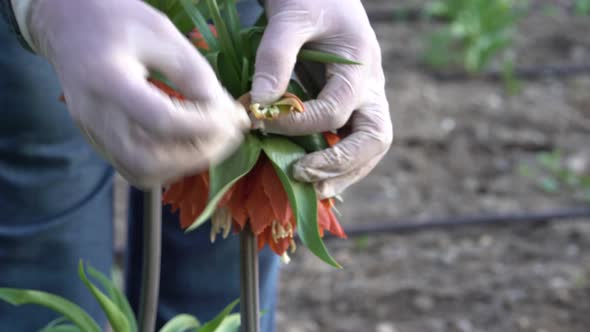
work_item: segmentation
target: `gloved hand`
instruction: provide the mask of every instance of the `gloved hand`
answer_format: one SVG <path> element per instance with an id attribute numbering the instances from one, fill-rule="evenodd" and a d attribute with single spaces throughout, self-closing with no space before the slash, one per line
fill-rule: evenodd
<path id="1" fill-rule="evenodd" d="M 256 68 L 251 95 L 254 103 L 266 105 L 276 101 L 285 91 L 292 74 L 298 52 L 305 43 L 306 48 L 330 52 L 361 63 L 363 65 L 349 65 L 331 64 L 326 66 L 326 83 L 317 99 L 305 102 L 305 113 L 294 113 L 279 119 L 255 124 L 267 132 L 288 135 L 300 135 L 335 130 L 350 122 L 352 132 L 338 144 L 326 150 L 309 154 L 299 160 L 294 166 L 294 177 L 299 180 L 314 183 L 319 194 L 323 198 L 334 196 L 369 173 L 387 152 L 393 137 L 393 132 L 388 103 L 385 94 L 385 80 L 381 62 L 380 46 L 360 0 L 266 0 L 265 7 L 268 19 L 268 24 L 257 53 Z"/>
<path id="2" fill-rule="evenodd" d="M 167 182 L 201 170 L 227 156 L 242 141 L 243 131 L 249 129 L 250 123 L 244 109 L 224 91 L 208 63 L 165 16 L 138 0 L 34 0 L 29 10 L 28 26 L 34 49 L 52 63 L 59 77 L 71 116 L 89 140 L 115 167 L 129 182 L 141 188 Z M 172 100 L 147 81 L 148 69 L 163 73 L 188 100 L 184 101 Z"/>

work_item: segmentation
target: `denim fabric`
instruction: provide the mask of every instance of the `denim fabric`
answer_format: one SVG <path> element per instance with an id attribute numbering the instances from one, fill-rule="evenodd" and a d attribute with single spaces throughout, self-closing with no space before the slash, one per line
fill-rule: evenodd
<path id="1" fill-rule="evenodd" d="M 0 212 L 0 287 L 32 288 L 59 294 L 82 306 L 102 323 L 104 319 L 98 306 L 77 276 L 78 259 L 83 259 L 108 275 L 112 264 L 112 221 L 113 217 L 112 196 L 112 169 L 92 151 L 71 120 L 64 106 L 57 99 L 61 92 L 57 79 L 51 68 L 45 61 L 23 49 L 4 21 L 0 19 Z M 177 217 L 165 210 L 163 236 L 161 300 L 158 316 L 160 323 L 181 312 L 191 312 L 203 320 L 209 319 L 231 301 L 239 297 L 239 282 L 238 239 L 235 235 L 226 240 L 219 239 L 214 245 L 209 244 L 208 227 L 186 235 L 179 229 Z M 130 209 L 130 235 L 126 280 L 130 299 L 137 309 L 137 304 L 141 266 L 141 201 L 139 192 L 132 190 Z M 34 306 L 14 307 L 0 302 L 0 331 L 35 331 L 57 316 L 49 310 Z M 266 250 L 261 253 L 261 307 L 267 311 L 262 321 L 263 332 L 274 332 L 274 311 L 279 265 L 278 257 Z M 238 4 L 243 24 L 251 24 L 257 17 L 259 9 L 255 1 L 243 1 Z"/>
<path id="2" fill-rule="evenodd" d="M 209 236 L 210 228 L 208 224 L 191 233 L 185 234 L 178 226 L 178 216 L 172 213 L 166 208 L 163 213 L 163 239 L 160 296 L 160 305 L 158 315 L 158 327 L 179 313 L 190 313 L 196 315 L 202 322 L 211 319 L 228 304 L 240 296 L 239 279 L 239 236 L 233 233 L 225 240 L 218 238 L 214 244 L 210 243 Z M 135 309 L 138 305 L 141 271 L 141 239 L 142 229 L 141 218 L 143 214 L 141 192 L 133 190 L 129 201 L 133 207 L 130 220 L 136 221 L 130 225 L 129 249 L 127 263 L 127 285 L 128 297 Z M 260 290 L 261 310 L 267 311 L 261 320 L 261 332 L 274 332 L 275 319 L 274 310 L 276 302 L 277 283 L 280 263 L 278 257 L 267 248 L 260 253 Z"/>
<path id="3" fill-rule="evenodd" d="M 202 321 L 210 320 L 228 304 L 240 296 L 239 279 L 239 235 L 233 234 L 225 240 L 219 238 L 214 244 L 210 243 L 209 236 L 210 228 L 208 224 L 193 232 L 186 234 L 179 228 L 178 215 L 172 213 L 166 207 L 163 212 L 163 239 L 160 296 L 160 305 L 158 315 L 158 326 L 179 313 L 192 313 Z M 143 205 L 141 192 L 133 190 L 130 197 L 130 229 L 129 233 L 126 282 L 128 295 L 133 307 L 137 307 L 139 296 L 141 265 L 141 244 Z M 271 332 L 275 330 L 275 309 L 280 260 L 268 247 L 259 254 L 260 274 L 260 305 L 265 314 L 261 320 L 261 332 Z M 251 26 L 260 14 L 260 8 L 256 1 L 242 1 L 237 4 L 242 24 Z"/>
<path id="4" fill-rule="evenodd" d="M 99 320 L 103 320 L 100 309 L 77 276 L 78 259 L 84 259 L 103 272 L 109 272 L 112 264 L 112 169 L 94 153 L 73 124 L 63 104 L 57 100 L 60 93 L 58 82 L 48 63 L 23 49 L 4 21 L 0 20 L 0 212 L 0 287 L 34 288 L 58 294 L 81 304 Z M 35 331 L 57 315 L 48 310 L 33 306 L 14 307 L 0 302 L 0 331 Z"/>

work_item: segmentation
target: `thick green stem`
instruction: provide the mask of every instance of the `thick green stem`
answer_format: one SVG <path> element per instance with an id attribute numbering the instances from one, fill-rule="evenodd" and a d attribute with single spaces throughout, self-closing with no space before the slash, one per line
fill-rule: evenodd
<path id="1" fill-rule="evenodd" d="M 258 258 L 256 237 L 247 225 L 244 230 L 240 233 L 240 262 L 241 294 L 240 300 L 241 316 L 241 332 L 259 332 L 259 279 Z"/>
<path id="2" fill-rule="evenodd" d="M 156 186 L 144 194 L 144 226 L 142 274 L 139 316 L 139 332 L 154 332 L 156 328 L 156 321 L 158 301 L 160 276 L 161 242 L 161 217 L 162 213 L 161 186 Z"/>

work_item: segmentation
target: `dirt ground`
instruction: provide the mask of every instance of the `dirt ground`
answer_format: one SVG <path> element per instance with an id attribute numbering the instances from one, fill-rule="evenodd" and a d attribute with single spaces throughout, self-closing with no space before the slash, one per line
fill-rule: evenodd
<path id="1" fill-rule="evenodd" d="M 278 323 L 280 332 L 373 332 L 590 332 L 590 219 L 570 222 L 426 231 L 405 235 L 386 234 L 328 242 L 328 247 L 345 269 L 336 270 L 322 263 L 301 247 L 282 272 Z M 590 75 L 523 82 L 521 93 L 509 95 L 501 82 L 474 80 L 449 82 L 435 80 L 422 65 L 423 37 L 441 26 L 426 22 L 402 23 L 378 22 L 373 24 L 381 43 L 390 105 L 395 124 L 395 142 L 388 154 L 374 172 L 344 195 L 345 204 L 339 206 L 344 226 L 408 218 L 425 219 L 437 217 L 525 211 L 544 211 L 555 208 L 583 206 L 588 204 L 576 190 L 564 189 L 552 194 L 541 190 L 537 184 L 539 178 L 523 176 L 522 164 L 538 172 L 537 154 L 559 149 L 568 168 L 580 174 L 590 174 Z M 590 18 L 571 15 L 571 0 L 534 0 L 534 9 L 520 22 L 515 44 L 516 63 L 521 66 L 590 62 Z M 399 7 L 423 6 L 426 0 L 364 0 L 368 11 L 381 11 Z M 124 223 L 119 223 L 118 246 L 124 246 Z M 119 185 L 118 202 L 124 202 L 125 189 Z M 124 204 L 119 204 L 117 215 L 124 215 Z"/>
<path id="2" fill-rule="evenodd" d="M 409 332 L 507 332 L 516 331 L 547 332 L 588 332 L 590 326 L 590 219 L 569 223 L 551 223 L 542 225 L 429 231 L 403 235 L 381 235 L 358 239 L 329 241 L 329 248 L 345 268 L 338 271 L 326 266 L 303 249 L 299 250 L 282 273 L 279 325 L 280 332 L 345 331 Z M 590 172 L 590 76 L 523 82 L 521 94 L 508 95 L 502 84 L 477 80 L 446 82 L 434 80 L 421 64 L 422 36 L 439 26 L 432 23 L 379 23 L 373 24 L 381 42 L 391 112 L 395 122 L 395 143 L 383 161 L 371 175 L 344 194 L 345 204 L 339 207 L 344 225 L 408 218 L 421 218 L 517 211 L 542 211 L 553 208 L 587 205 L 576 191 L 567 189 L 551 194 L 539 189 L 534 179 L 519 172 L 523 163 L 535 169 L 538 152 L 561 150 L 566 164 L 578 173 Z M 590 63 L 590 17 L 575 17 L 567 9 L 571 1 L 535 0 L 535 9 L 522 20 L 516 38 L 516 58 L 519 65 Z M 369 10 L 419 5 L 425 1 L 364 0 Z"/>

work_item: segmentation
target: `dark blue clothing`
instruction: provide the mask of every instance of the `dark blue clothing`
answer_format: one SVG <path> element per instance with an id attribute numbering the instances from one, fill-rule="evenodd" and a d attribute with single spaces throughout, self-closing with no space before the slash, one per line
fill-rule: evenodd
<path id="1" fill-rule="evenodd" d="M 77 269 L 78 260 L 82 259 L 108 275 L 112 267 L 113 229 L 113 169 L 95 153 L 76 128 L 65 107 L 58 99 L 61 92 L 57 78 L 47 62 L 22 48 L 13 32 L 0 19 L 0 212 L 0 287 L 29 288 L 47 291 L 63 296 L 84 307 L 99 321 L 105 322 L 98 305 L 78 278 Z M 201 321 L 207 320 L 239 296 L 239 241 L 237 235 L 210 245 L 207 227 L 187 235 L 179 229 L 177 217 L 165 209 L 163 233 L 162 277 L 158 318 L 160 323 L 179 313 L 187 312 L 197 315 Z M 132 305 L 137 306 L 141 261 L 141 193 L 132 190 L 130 204 L 126 285 Z M 35 306 L 14 307 L 0 302 L 0 331 L 35 331 L 57 316 L 52 311 Z M 262 321 L 263 332 L 274 331 L 274 309 L 278 271 L 278 258 L 266 249 L 261 255 L 261 305 L 267 312 Z M 258 7 L 256 3 L 245 1 L 238 4 L 243 22 L 251 24 L 257 16 Z M 0 11 L 5 10 L 6 0 L 0 0 Z"/>

